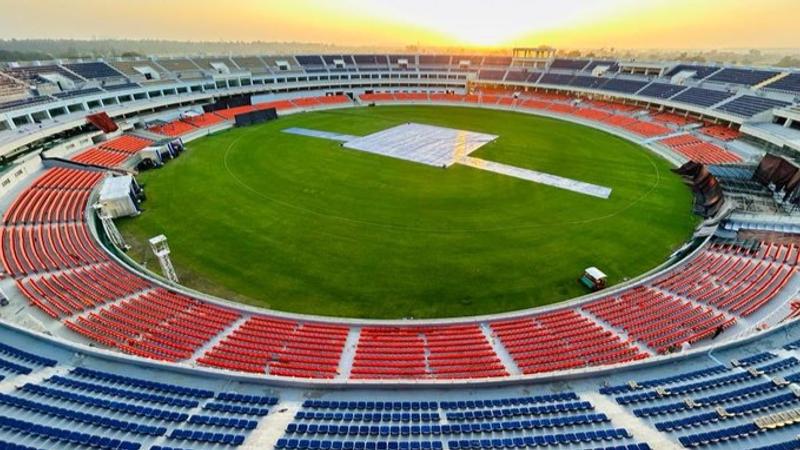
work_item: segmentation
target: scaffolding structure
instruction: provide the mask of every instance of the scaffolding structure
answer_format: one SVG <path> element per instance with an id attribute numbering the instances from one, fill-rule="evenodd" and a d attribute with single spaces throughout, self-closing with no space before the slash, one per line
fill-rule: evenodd
<path id="1" fill-rule="evenodd" d="M 162 234 L 149 239 L 150 246 L 154 254 L 157 258 L 161 267 L 163 276 L 175 283 L 179 283 L 179 279 L 170 259 L 170 249 L 166 237 Z"/>
<path id="2" fill-rule="evenodd" d="M 95 205 L 95 210 L 101 222 L 105 232 L 112 244 L 126 252 L 130 248 L 125 241 L 115 224 L 111 216 L 105 213 L 100 205 Z"/>

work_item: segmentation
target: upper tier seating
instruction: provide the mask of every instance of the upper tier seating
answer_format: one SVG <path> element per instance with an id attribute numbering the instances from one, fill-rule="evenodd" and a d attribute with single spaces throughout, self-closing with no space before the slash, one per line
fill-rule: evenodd
<path id="1" fill-rule="evenodd" d="M 571 80 L 575 77 L 573 75 L 553 73 L 546 73 L 540 78 L 539 83 L 542 84 L 565 85 L 569 85 Z"/>
<path id="2" fill-rule="evenodd" d="M 15 78 L 25 81 L 31 84 L 40 84 L 46 81 L 39 75 L 54 73 L 65 77 L 70 80 L 78 82 L 82 81 L 81 78 L 69 71 L 58 65 L 50 64 L 49 65 L 29 66 L 14 68 L 8 68 L 5 71 Z"/>
<path id="3" fill-rule="evenodd" d="M 61 99 L 65 99 L 82 96 L 88 96 L 88 95 L 101 93 L 104 91 L 97 87 L 91 87 L 89 88 L 59 92 L 52 95 L 55 97 Z"/>
<path id="4" fill-rule="evenodd" d="M 733 96 L 734 94 L 728 92 L 692 87 L 672 97 L 671 100 L 705 107 L 709 107 L 719 103 Z"/>
<path id="5" fill-rule="evenodd" d="M 117 91 L 133 89 L 137 89 L 141 87 L 138 83 L 128 82 L 124 82 L 119 84 L 115 84 L 103 85 L 103 89 L 110 92 L 113 91 Z"/>
<path id="6" fill-rule="evenodd" d="M 129 77 L 142 81 L 155 81 L 172 78 L 158 63 L 145 59 L 143 60 L 115 61 L 108 63 L 118 71 Z M 137 68 L 141 69 L 145 69 L 145 73 L 139 71 Z M 152 74 L 153 73 L 157 74 L 158 79 Z M 148 76 L 153 78 L 151 80 L 147 80 Z M 149 75 L 145 74 L 149 71 Z"/>
<path id="7" fill-rule="evenodd" d="M 232 56 L 231 58 L 233 62 L 241 68 L 249 71 L 254 74 L 260 74 L 269 73 L 269 69 L 261 58 L 257 56 Z"/>
<path id="8" fill-rule="evenodd" d="M 506 72 L 505 70 L 483 69 L 479 71 L 478 78 L 485 80 L 489 80 L 500 81 L 504 79 Z"/>
<path id="9" fill-rule="evenodd" d="M 748 95 L 743 95 L 716 108 L 717 110 L 728 112 L 741 117 L 751 117 L 762 112 L 776 108 L 790 106 L 789 102 Z"/>
<path id="10" fill-rule="evenodd" d="M 725 68 L 708 78 L 708 81 L 712 81 L 724 83 L 737 84 L 751 86 L 761 83 L 776 76 L 779 72 L 764 70 L 747 69 L 737 68 Z"/>
<path id="11" fill-rule="evenodd" d="M 1 102 L 16 100 L 27 94 L 27 90 L 24 84 L 20 83 L 13 79 L 0 73 L 0 100 Z"/>
<path id="12" fill-rule="evenodd" d="M 717 71 L 720 67 L 699 65 L 683 64 L 679 64 L 673 68 L 664 75 L 667 77 L 671 77 L 681 72 L 688 71 L 697 72 L 691 77 L 697 79 L 702 79 L 707 77 Z"/>
<path id="13" fill-rule="evenodd" d="M 610 91 L 630 94 L 634 94 L 649 83 L 645 81 L 616 78 L 615 79 L 611 79 L 602 86 L 602 89 Z"/>
<path id="14" fill-rule="evenodd" d="M 294 57 L 301 66 L 308 71 L 320 70 L 325 70 L 325 65 L 323 60 L 321 56 L 317 55 L 299 55 Z"/>
<path id="15" fill-rule="evenodd" d="M 283 56 L 262 56 L 261 58 L 267 65 L 270 70 L 275 73 L 286 73 L 297 74 L 303 72 L 302 66 L 299 65 L 293 56 L 287 55 Z"/>
<path id="16" fill-rule="evenodd" d="M 592 60 L 592 62 L 587 65 L 582 71 L 590 72 L 594 69 L 599 66 L 608 66 L 608 72 L 616 72 L 619 70 L 619 66 L 616 61 L 606 60 Z"/>
<path id="17" fill-rule="evenodd" d="M 0 112 L 3 112 L 12 110 L 41 104 L 46 103 L 53 101 L 53 98 L 46 96 L 40 96 L 36 97 L 33 97 L 3 102 L 0 103 Z"/>
<path id="18" fill-rule="evenodd" d="M 550 69 L 563 70 L 581 70 L 589 64 L 590 60 L 572 59 L 560 59 L 556 58 L 550 66 Z"/>
<path id="19" fill-rule="evenodd" d="M 800 93 L 800 73 L 792 73 L 776 81 L 765 86 L 764 89 L 774 90 L 787 92 L 792 93 Z"/>
<path id="20" fill-rule="evenodd" d="M 649 97 L 664 99 L 667 99 L 687 89 L 685 86 L 676 85 L 665 83 L 659 83 L 653 82 L 638 93 L 638 95 Z"/>
<path id="21" fill-rule="evenodd" d="M 512 58 L 504 56 L 485 56 L 482 65 L 485 66 L 496 66 L 503 67 L 510 66 L 512 62 Z"/>
<path id="22" fill-rule="evenodd" d="M 451 55 L 432 55 L 422 54 L 418 56 L 418 63 L 420 67 L 420 70 L 442 70 L 446 71 L 450 64 L 451 59 Z"/>
<path id="23" fill-rule="evenodd" d="M 163 58 L 156 61 L 159 65 L 168 71 L 173 73 L 177 78 L 184 79 L 198 79 L 206 77 L 206 76 L 202 70 L 188 58 L 170 58 L 172 59 Z"/>
<path id="24" fill-rule="evenodd" d="M 514 82 L 536 82 L 541 75 L 541 73 L 535 72 L 522 71 L 514 70 L 509 70 L 506 76 L 505 81 Z"/>
<path id="25" fill-rule="evenodd" d="M 344 69 L 355 69 L 355 62 L 352 55 L 322 55 L 323 60 L 329 69 L 335 69 L 337 59 L 340 60 L 344 63 Z M 390 55 L 389 57 L 391 64 L 396 65 L 399 59 L 408 59 L 409 64 L 413 64 L 415 60 L 415 55 Z"/>
<path id="26" fill-rule="evenodd" d="M 223 66 L 231 72 L 236 72 L 239 70 L 232 60 L 226 57 L 212 57 L 208 58 L 202 57 L 193 57 L 192 60 L 195 64 L 203 70 L 210 73 L 225 73 Z"/>
<path id="27" fill-rule="evenodd" d="M 356 65 L 366 67 L 388 67 L 388 59 L 386 55 L 371 55 L 360 54 L 352 56 Z"/>
<path id="28" fill-rule="evenodd" d="M 606 80 L 603 78 L 591 76 L 581 75 L 576 76 L 572 77 L 568 84 L 572 86 L 585 88 L 590 89 L 598 89 Z"/>
<path id="29" fill-rule="evenodd" d="M 119 72 L 104 62 L 86 62 L 84 63 L 78 63 L 66 64 L 65 67 L 84 78 L 89 79 L 114 78 L 123 77 L 123 74 Z"/>

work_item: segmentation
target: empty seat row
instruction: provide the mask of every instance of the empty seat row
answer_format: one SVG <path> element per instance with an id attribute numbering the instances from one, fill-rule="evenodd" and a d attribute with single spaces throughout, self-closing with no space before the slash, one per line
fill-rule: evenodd
<path id="1" fill-rule="evenodd" d="M 48 445 L 46 441 L 53 441 L 75 446 L 90 447 L 113 450 L 137 450 L 142 447 L 140 443 L 131 441 L 116 439 L 95 434 L 86 433 L 38 424 L 9 417 L 0 415 L 0 429 L 6 430 L 26 436 L 43 440 L 43 445 Z"/>
<path id="2" fill-rule="evenodd" d="M 302 439 L 280 438 L 276 443 L 276 449 L 280 450 L 284 449 L 291 450 L 295 449 L 300 450 L 410 450 L 439 450 L 443 449 L 443 443 L 440 441 L 378 441 L 374 440 L 362 441 L 332 441 L 308 439 Z"/>
<path id="3" fill-rule="evenodd" d="M 392 422 L 412 422 L 416 423 L 423 422 L 437 422 L 441 419 L 438 413 L 393 413 L 367 412 L 363 413 L 357 412 L 337 412 L 305 411 L 301 410 L 296 413 L 295 420 L 318 421 L 351 422 L 365 422 L 369 423 Z"/>
<path id="4" fill-rule="evenodd" d="M 573 310 L 568 309 L 516 319 L 492 322 L 491 327 L 513 358 L 518 367 L 526 374 L 625 362 L 646 358 L 647 354 L 640 351 L 637 347 L 622 341 L 618 335 L 604 328 L 589 318 Z"/>

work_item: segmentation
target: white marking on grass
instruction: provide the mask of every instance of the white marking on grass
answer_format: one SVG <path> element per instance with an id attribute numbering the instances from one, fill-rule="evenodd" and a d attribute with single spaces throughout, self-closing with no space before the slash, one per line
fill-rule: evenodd
<path id="1" fill-rule="evenodd" d="M 296 127 L 293 127 L 282 130 L 284 133 L 312 137 L 337 141 L 342 142 L 346 142 L 360 138 L 357 136 L 349 135 L 332 132 L 310 129 Z"/>
<path id="2" fill-rule="evenodd" d="M 550 174 L 500 163 L 467 156 L 460 160 L 459 163 L 467 166 L 533 182 L 586 195 L 604 199 L 608 199 L 612 191 L 611 188 L 592 184 Z"/>

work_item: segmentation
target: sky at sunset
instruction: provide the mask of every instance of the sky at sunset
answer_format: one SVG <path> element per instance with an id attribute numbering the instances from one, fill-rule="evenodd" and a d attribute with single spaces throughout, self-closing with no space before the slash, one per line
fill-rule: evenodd
<path id="1" fill-rule="evenodd" d="M 77 0 L 0 0 L 0 38 L 124 38 L 137 39 L 148 38 L 201 41 L 236 40 L 286 41 L 332 43 L 343 45 L 402 46 L 413 44 L 444 46 L 525 46 L 547 44 L 559 47 L 676 48 L 777 48 L 800 47 L 800 0 L 474 0 Z"/>

